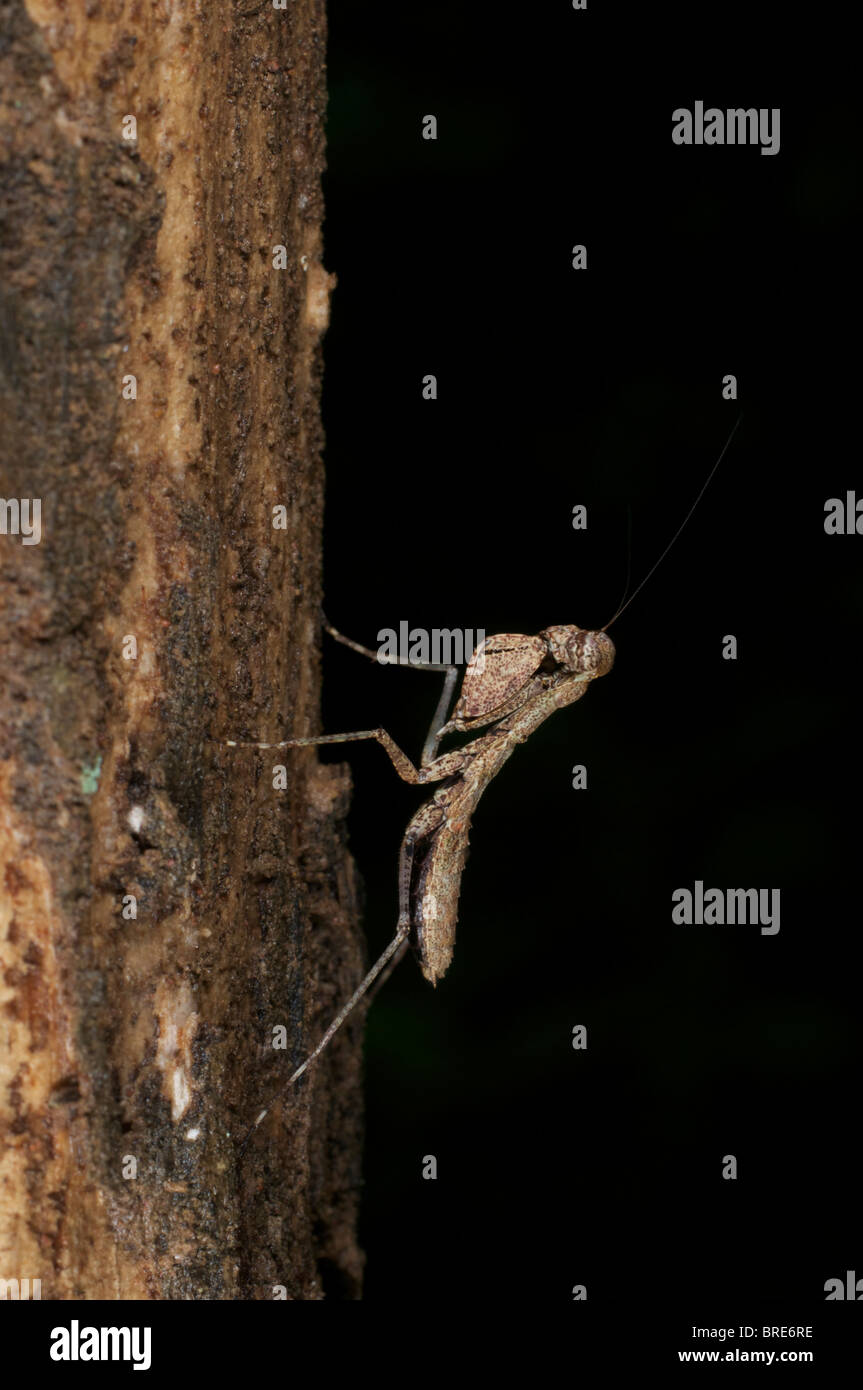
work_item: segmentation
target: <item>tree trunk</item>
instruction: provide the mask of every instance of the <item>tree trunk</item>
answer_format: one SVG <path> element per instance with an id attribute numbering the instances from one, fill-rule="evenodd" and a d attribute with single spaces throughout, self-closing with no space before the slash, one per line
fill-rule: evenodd
<path id="1" fill-rule="evenodd" d="M 315 732 L 318 725 L 322 490 L 319 347 L 331 284 L 321 264 L 324 73 L 324 0 L 292 0 L 291 5 L 141 7 L 129 0 L 14 0 L 2 5 L 2 263 L 0 583 L 3 657 L 0 741 L 0 1279 L 40 1279 L 42 1298 L 203 1299 L 357 1297 L 362 1263 L 353 1235 L 359 1186 L 359 1018 L 240 1150 L 255 1116 L 311 1046 L 362 971 L 353 881 L 342 828 L 350 784 L 342 767 L 319 767 L 312 753 L 274 754 L 224 747 L 219 740 Z"/>

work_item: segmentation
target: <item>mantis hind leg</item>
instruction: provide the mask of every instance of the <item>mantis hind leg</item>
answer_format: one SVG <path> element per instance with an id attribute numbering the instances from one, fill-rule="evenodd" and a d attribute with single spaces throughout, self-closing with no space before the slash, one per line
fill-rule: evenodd
<path id="1" fill-rule="evenodd" d="M 240 1151 L 244 1153 L 250 1139 L 276 1103 L 300 1078 L 326 1048 L 338 1030 L 373 984 L 382 976 L 386 978 L 404 954 L 408 943 L 409 921 L 403 928 L 400 920 L 396 934 L 335 1017 L 315 1047 L 305 1060 L 293 1073 L 260 1113 L 243 1140 Z"/>
<path id="2" fill-rule="evenodd" d="M 410 828 L 400 851 L 399 894 L 399 916 L 395 935 L 335 1017 L 315 1047 L 305 1060 L 292 1074 L 268 1104 L 258 1115 L 241 1146 L 241 1153 L 245 1151 L 251 1137 L 269 1113 L 276 1101 L 292 1087 L 325 1049 L 336 1033 L 366 993 L 374 986 L 369 1002 L 402 959 L 408 947 L 411 926 L 410 903 L 410 889 L 415 847 L 421 836 L 421 831 L 414 834 Z"/>

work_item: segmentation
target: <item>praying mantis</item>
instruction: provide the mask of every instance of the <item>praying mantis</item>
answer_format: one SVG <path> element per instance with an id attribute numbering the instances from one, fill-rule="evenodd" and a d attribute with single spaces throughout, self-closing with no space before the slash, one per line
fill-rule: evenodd
<path id="1" fill-rule="evenodd" d="M 381 744 L 401 780 L 416 786 L 435 785 L 435 791 L 410 820 L 402 842 L 399 860 L 399 912 L 395 934 L 311 1052 L 258 1115 L 243 1144 L 243 1149 L 276 1102 L 311 1066 L 374 983 L 383 981 L 412 943 L 424 977 L 435 986 L 451 964 L 455 940 L 458 900 L 472 817 L 484 791 L 517 748 L 554 713 L 582 699 L 592 682 L 612 670 L 616 650 L 607 630 L 643 588 L 684 529 L 726 453 L 743 417 L 739 415 L 714 465 L 687 515 L 641 583 L 602 629 L 586 630 L 574 625 L 550 626 L 536 635 L 498 634 L 481 642 L 468 663 L 453 715 L 448 718 L 459 667 L 427 663 L 421 669 L 446 673 L 444 687 L 417 767 L 383 728 L 312 737 L 289 738 L 273 743 L 226 740 L 227 747 L 251 747 L 263 750 L 310 747 L 371 740 Z M 484 731 L 456 750 L 438 755 L 439 742 L 449 734 Z M 378 662 L 379 654 L 346 637 L 324 620 L 324 628 L 336 641 Z M 421 665 L 402 658 L 385 657 L 384 664 Z"/>

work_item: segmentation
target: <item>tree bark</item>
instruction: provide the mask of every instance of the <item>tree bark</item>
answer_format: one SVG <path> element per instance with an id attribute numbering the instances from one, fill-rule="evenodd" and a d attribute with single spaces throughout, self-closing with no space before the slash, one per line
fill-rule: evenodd
<path id="1" fill-rule="evenodd" d="M 351 863 L 344 846 L 347 772 L 318 765 L 312 752 L 272 754 L 223 747 L 223 738 L 276 738 L 318 730 L 322 485 L 319 377 L 331 282 L 321 264 L 324 73 L 324 0 L 291 0 L 290 6 L 142 6 L 131 0 L 13 0 L 0 6 L 2 225 L 0 380 L 6 534 L 0 534 L 2 666 L 0 768 L 0 1279 L 40 1279 L 42 1298 L 202 1299 L 358 1297 L 361 1267 L 354 1231 L 359 1184 L 359 1019 L 349 1023 L 310 1077 L 278 1105 L 241 1154 L 248 1128 L 357 982 L 362 965 Z M 39 544 L 13 524 L 22 499 L 42 499 Z M 273 268 L 276 245 L 286 247 L 285 269 Z"/>

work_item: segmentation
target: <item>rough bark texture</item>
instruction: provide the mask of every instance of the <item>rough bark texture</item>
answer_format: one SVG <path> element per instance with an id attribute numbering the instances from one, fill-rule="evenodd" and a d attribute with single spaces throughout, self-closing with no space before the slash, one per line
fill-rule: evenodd
<path id="1" fill-rule="evenodd" d="M 361 1262 L 353 1234 L 359 1185 L 358 1021 L 239 1153 L 246 1129 L 358 979 L 361 963 L 350 862 L 344 848 L 345 772 L 318 766 L 312 753 L 274 755 L 222 748 L 207 737 L 275 737 L 317 729 L 322 486 L 318 356 L 331 286 L 320 259 L 324 94 L 324 0 L 292 0 L 288 9 L 114 0 L 16 0 L 0 5 L 2 498 L 42 498 L 42 542 L 0 533 L 2 676 L 0 779 L 0 1279 L 42 1279 L 42 1298 L 244 1298 L 358 1296 Z M 287 764 L 287 788 L 274 790 L 272 767 Z M 123 378 L 137 377 L 137 399 L 123 398 Z M 287 268 L 273 269 L 275 245 L 287 247 Z M 287 1050 L 272 1049 L 277 1025 L 286 1026 Z M 273 529 L 273 507 L 285 505 L 286 529 Z M 137 140 L 122 138 L 127 115 L 137 118 Z M 122 915 L 131 894 L 138 916 Z"/>

